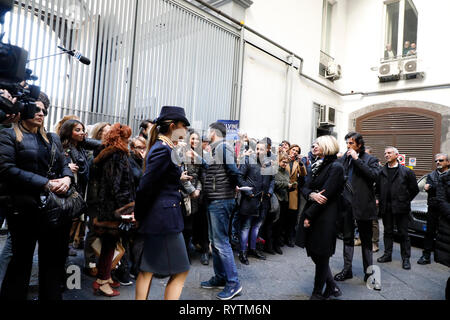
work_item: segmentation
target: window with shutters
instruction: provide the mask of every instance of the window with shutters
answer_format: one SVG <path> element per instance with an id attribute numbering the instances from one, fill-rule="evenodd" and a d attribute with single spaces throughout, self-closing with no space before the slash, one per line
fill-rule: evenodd
<path id="1" fill-rule="evenodd" d="M 434 159 L 434 155 L 439 152 L 440 147 L 441 115 L 427 110 L 412 108 L 394 108 L 390 109 L 386 109 L 367 114 L 357 119 L 356 126 L 356 130 L 363 135 L 366 145 L 372 147 L 374 155 L 384 164 L 384 149 L 388 146 L 396 146 L 400 153 L 406 155 L 406 166 L 411 158 L 416 158 L 416 163 L 414 170 L 417 177 L 421 177 L 435 169 Z"/>

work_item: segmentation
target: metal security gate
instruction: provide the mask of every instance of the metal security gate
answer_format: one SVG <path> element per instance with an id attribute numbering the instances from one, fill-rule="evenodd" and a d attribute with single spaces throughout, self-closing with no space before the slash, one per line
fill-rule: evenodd
<path id="1" fill-rule="evenodd" d="M 3 42 L 22 47 L 29 52 L 29 66 L 39 78 L 34 84 L 38 85 L 49 95 L 52 105 L 46 127 L 52 131 L 55 125 L 64 115 L 77 115 L 87 125 L 105 121 L 127 123 L 136 131 L 140 120 L 156 117 L 162 105 L 177 105 L 185 107 L 188 116 L 199 129 L 220 118 L 229 119 L 236 102 L 236 86 L 238 74 L 238 51 L 239 35 L 236 30 L 204 12 L 181 0 L 16 0 L 13 12 L 6 15 L 6 21 L 2 28 L 5 33 Z M 91 60 L 91 65 L 84 65 L 69 55 L 53 55 L 62 52 L 57 46 L 78 51 Z M 44 56 L 51 56 L 45 59 L 33 60 Z"/>
<path id="2" fill-rule="evenodd" d="M 175 105 L 184 107 L 193 127 L 200 129 L 204 129 L 211 123 L 219 119 L 230 119 L 232 109 L 235 99 L 235 85 L 237 81 L 238 69 L 239 35 L 231 29 L 205 18 L 181 3 L 167 0 L 156 0 L 150 1 L 140 0 L 138 12 L 139 27 L 137 31 L 136 42 L 136 57 L 134 69 L 135 85 L 134 108 L 131 108 L 135 126 L 141 120 L 148 117 L 153 118 L 157 116 L 162 105 Z"/>

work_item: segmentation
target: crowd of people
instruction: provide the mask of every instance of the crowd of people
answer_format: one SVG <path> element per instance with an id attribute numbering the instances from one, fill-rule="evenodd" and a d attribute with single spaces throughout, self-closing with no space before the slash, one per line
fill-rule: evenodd
<path id="1" fill-rule="evenodd" d="M 269 137 L 257 140 L 240 133 L 238 140 L 228 140 L 225 124 L 218 122 L 211 124 L 206 131 L 192 129 L 182 107 L 163 107 L 158 118 L 142 122 L 139 133 L 134 137 L 131 128 L 123 124 L 98 123 L 88 126 L 75 116 L 66 116 L 57 125 L 53 134 L 44 130 L 44 120 L 50 106 L 49 98 L 41 92 L 34 119 L 13 121 L 11 127 L 0 131 L 1 214 L 7 218 L 9 234 L 0 259 L 0 279 L 5 273 L 0 293 L 2 299 L 26 300 L 36 243 L 39 242 L 39 299 L 44 300 L 60 300 L 64 289 L 65 266 L 68 256 L 78 254 L 73 249 L 84 249 L 85 272 L 95 279 L 92 284 L 93 294 L 111 297 L 120 295 L 119 288 L 136 282 L 136 300 L 147 300 L 153 277 L 169 278 L 164 295 L 164 299 L 179 299 L 196 249 L 203 265 L 209 265 L 212 257 L 213 276 L 199 285 L 206 289 L 220 288 L 217 299 L 229 300 L 243 292 L 237 271 L 234 250 L 243 266 L 254 262 L 249 257 L 265 261 L 267 255 L 283 255 L 283 246 L 304 248 L 315 265 L 314 287 L 311 298 L 321 300 L 343 295 L 336 283 L 353 277 L 352 264 L 357 227 L 362 251 L 365 283 L 370 278 L 374 252 L 378 252 L 378 218 L 382 216 L 384 227 L 384 253 L 377 261 L 383 264 L 392 260 L 394 223 L 399 233 L 403 268 L 409 270 L 411 245 L 408 234 L 410 204 L 419 191 L 414 172 L 398 163 L 398 150 L 392 146 L 386 146 L 384 166 L 372 155 L 361 134 L 351 131 L 345 138 L 347 149 L 344 154 L 339 152 L 339 142 L 332 136 L 321 136 L 314 141 L 307 155 L 302 155 L 301 146 L 284 141 L 275 147 Z M 436 246 L 435 260 L 450 266 L 450 219 L 449 160 L 447 154 L 437 154 L 437 170 L 429 176 L 426 189 L 429 193 L 430 217 L 427 245 L 419 264 L 430 264 L 430 255 Z M 85 200 L 87 208 L 80 217 L 62 220 L 57 226 L 49 224 L 49 212 L 42 209 L 42 194 L 47 191 L 62 196 L 74 188 Z M 328 262 L 335 251 L 338 236 L 344 240 L 342 271 L 333 276 Z M 379 283 L 374 283 L 375 289 L 381 289 Z"/>

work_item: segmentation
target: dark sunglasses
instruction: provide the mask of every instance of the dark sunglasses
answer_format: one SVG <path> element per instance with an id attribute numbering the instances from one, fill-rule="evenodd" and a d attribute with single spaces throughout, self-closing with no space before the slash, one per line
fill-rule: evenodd
<path id="1" fill-rule="evenodd" d="M 48 112 L 46 108 L 41 108 L 37 106 L 35 107 L 36 109 L 35 108 L 36 112 L 37 113 L 42 112 L 44 115 L 45 116 L 49 115 L 48 114 Z"/>
<path id="2" fill-rule="evenodd" d="M 446 160 L 442 159 L 435 160 L 436 163 L 440 162 L 444 162 Z"/>

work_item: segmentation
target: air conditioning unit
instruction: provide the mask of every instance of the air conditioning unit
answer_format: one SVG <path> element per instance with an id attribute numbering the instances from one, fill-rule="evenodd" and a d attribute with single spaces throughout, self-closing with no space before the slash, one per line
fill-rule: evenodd
<path id="1" fill-rule="evenodd" d="M 415 79 L 419 77 L 423 77 L 423 72 L 420 71 L 419 67 L 419 63 L 417 57 L 413 57 L 411 58 L 402 60 L 402 72 L 406 80 L 411 79 Z"/>
<path id="2" fill-rule="evenodd" d="M 397 61 L 387 61 L 382 63 L 378 69 L 378 75 L 380 82 L 396 81 L 400 79 L 400 73 L 399 62 Z"/>
<path id="3" fill-rule="evenodd" d="M 335 126 L 335 124 L 336 110 L 333 108 L 325 105 L 321 105 L 320 108 L 320 126 L 325 127 Z"/>
<path id="4" fill-rule="evenodd" d="M 338 64 L 333 61 L 329 61 L 326 70 L 325 74 L 325 78 L 333 80 L 333 81 L 336 80 L 340 79 L 342 74 L 341 65 Z"/>

